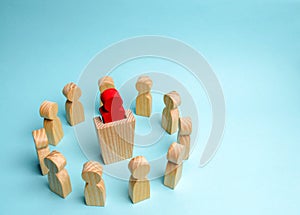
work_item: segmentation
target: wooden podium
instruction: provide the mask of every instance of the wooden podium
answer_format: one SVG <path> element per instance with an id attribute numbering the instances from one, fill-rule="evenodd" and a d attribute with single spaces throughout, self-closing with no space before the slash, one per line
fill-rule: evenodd
<path id="1" fill-rule="evenodd" d="M 122 120 L 116 121 L 109 123 L 103 123 L 99 116 L 94 118 L 94 122 L 97 133 L 98 139 L 101 149 L 102 157 L 105 164 L 109 164 L 124 160 L 132 157 L 133 151 L 134 142 L 135 124 L 135 120 L 134 116 L 130 110 L 126 110 L 125 114 L 126 118 Z"/>

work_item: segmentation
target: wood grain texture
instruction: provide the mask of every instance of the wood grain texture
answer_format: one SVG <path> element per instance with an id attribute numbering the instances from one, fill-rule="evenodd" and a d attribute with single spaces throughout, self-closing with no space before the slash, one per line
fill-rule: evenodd
<path id="1" fill-rule="evenodd" d="M 130 180 L 129 181 L 129 196 L 132 202 L 133 203 L 137 203 L 150 198 L 150 181 L 146 178 L 141 180 L 137 179 L 136 179 L 131 176 Z"/>
<path id="2" fill-rule="evenodd" d="M 178 135 L 177 142 L 182 145 L 185 146 L 184 160 L 187 160 L 189 158 L 190 150 L 190 135 Z"/>
<path id="3" fill-rule="evenodd" d="M 181 164 L 184 158 L 185 154 L 185 146 L 175 142 L 171 144 L 168 150 L 167 156 L 167 160 L 175 164 Z"/>
<path id="4" fill-rule="evenodd" d="M 47 175 L 49 171 L 44 162 L 44 158 L 49 154 L 50 154 L 50 150 L 48 144 L 48 140 L 45 129 L 43 127 L 42 129 L 34 130 L 32 133 L 32 134 L 34 141 L 38 159 L 39 161 L 40 168 L 42 175 Z"/>
<path id="5" fill-rule="evenodd" d="M 90 206 L 103 206 L 105 205 L 106 197 L 106 191 L 104 182 L 102 178 L 102 173 L 103 169 L 100 163 L 99 163 L 95 161 L 89 161 L 84 164 L 82 172 L 82 177 L 83 179 L 86 183 L 84 192 L 86 204 Z"/>
<path id="6" fill-rule="evenodd" d="M 179 135 L 190 135 L 192 132 L 192 121 L 190 117 L 182 117 L 180 118 L 179 119 L 179 132 L 178 130 Z"/>
<path id="7" fill-rule="evenodd" d="M 177 140 L 178 143 L 185 146 L 185 154 L 184 158 L 186 161 L 189 157 L 190 151 L 190 135 L 192 132 L 192 121 L 190 117 L 183 117 L 179 119 L 179 128 Z"/>
<path id="8" fill-rule="evenodd" d="M 105 185 L 103 180 L 102 179 L 99 183 L 93 186 L 89 185 L 91 184 L 86 183 L 84 191 L 86 205 L 91 206 L 99 206 L 103 207 L 105 206 L 106 198 L 106 190 Z"/>
<path id="9" fill-rule="evenodd" d="M 79 97 L 80 99 L 82 93 L 81 90 L 75 83 L 72 82 L 65 85 L 62 92 L 67 99 L 66 103 L 65 104 L 66 118 L 69 124 L 72 126 L 76 125 L 84 121 L 85 119 L 84 113 L 84 109 L 82 104 L 79 100 Z"/>
<path id="10" fill-rule="evenodd" d="M 149 93 L 145 93 L 143 94 L 139 94 L 136 99 L 136 115 L 148 117 L 150 117 L 152 112 L 152 95 Z"/>
<path id="11" fill-rule="evenodd" d="M 62 127 L 62 125 L 60 120 L 57 116 L 57 118 L 53 119 L 54 120 L 44 119 L 44 127 L 46 131 L 47 136 L 49 141 L 49 144 L 56 146 L 60 141 L 63 138 L 64 134 Z"/>
<path id="12" fill-rule="evenodd" d="M 92 184 L 94 185 L 98 183 L 102 180 L 102 176 L 103 168 L 101 164 L 95 161 L 88 161 L 83 165 L 82 176 L 83 180 L 90 184 Z"/>
<path id="13" fill-rule="evenodd" d="M 81 90 L 75 83 L 71 82 L 67 84 L 66 84 L 63 89 L 62 91 L 63 95 L 67 98 L 67 100 L 72 102 L 74 101 L 78 101 L 82 94 Z"/>
<path id="14" fill-rule="evenodd" d="M 115 88 L 114 82 L 112 78 L 113 77 L 107 76 L 105 76 L 103 77 L 98 80 L 98 84 L 100 92 L 101 93 L 103 93 L 106 89 Z"/>
<path id="15" fill-rule="evenodd" d="M 175 189 L 176 186 L 180 180 L 182 173 L 183 164 L 182 163 L 178 165 L 171 162 L 168 162 L 166 168 L 164 179 L 164 185 L 172 189 Z"/>
<path id="16" fill-rule="evenodd" d="M 48 147 L 48 140 L 45 129 L 44 128 L 40 128 L 42 129 L 35 130 L 32 132 L 33 140 L 34 138 L 35 148 L 37 149 L 41 149 L 47 147 Z"/>
<path id="17" fill-rule="evenodd" d="M 178 131 L 178 125 L 179 113 L 178 109 L 169 110 L 166 108 L 164 108 L 162 115 L 162 127 L 167 133 L 172 134 Z"/>
<path id="18" fill-rule="evenodd" d="M 100 118 L 101 117 L 95 117 L 94 122 L 98 138 L 102 153 L 102 157 L 105 164 L 108 164 L 116 162 L 127 159 L 132 157 L 133 148 L 134 144 L 135 118 L 130 110 L 126 110 L 125 114 L 126 118 L 122 120 L 104 124 Z"/>
<path id="19" fill-rule="evenodd" d="M 45 148 L 39 149 L 38 148 L 37 153 L 38 159 L 40 164 L 40 168 L 42 175 L 47 175 L 49 171 L 47 167 L 44 162 L 44 160 L 50 153 L 50 148 L 48 147 Z"/>
<path id="20" fill-rule="evenodd" d="M 49 169 L 48 178 L 49 186 L 51 191 L 57 194 L 63 198 L 65 198 L 72 190 L 70 179 L 70 178 L 66 169 L 65 168 L 66 164 L 66 160 L 65 158 L 60 152 L 56 151 L 52 151 L 45 159 L 45 164 L 48 168 Z"/>
<path id="21" fill-rule="evenodd" d="M 138 156 L 133 158 L 132 158 L 129 163 L 128 166 L 129 169 L 133 178 L 138 179 L 142 179 L 146 178 L 146 177 L 150 171 L 150 165 L 146 159 L 146 158 L 142 156 Z"/>
<path id="22" fill-rule="evenodd" d="M 167 108 L 170 109 L 174 109 L 181 105 L 181 98 L 178 92 L 174 91 L 172 91 L 164 95 L 164 102 Z"/>
<path id="23" fill-rule="evenodd" d="M 79 101 L 69 102 L 71 101 L 66 101 L 65 105 L 66 115 L 67 120 L 70 125 L 73 126 L 78 124 L 84 121 L 85 121 L 84 109 L 82 103 Z"/>
<path id="24" fill-rule="evenodd" d="M 58 108 L 58 107 L 57 103 L 49 101 L 45 101 L 41 104 L 40 109 L 40 116 L 46 119 L 51 119 L 49 120 L 57 118 Z"/>
<path id="25" fill-rule="evenodd" d="M 175 91 L 173 91 L 169 93 L 164 95 L 164 102 L 166 107 L 163 109 L 162 118 L 162 126 L 166 132 L 167 132 L 170 134 L 176 133 L 178 129 L 179 117 L 179 111 L 177 107 L 181 104 L 181 100 L 180 95 Z"/>
<path id="26" fill-rule="evenodd" d="M 58 107 L 57 103 L 49 101 L 45 101 L 41 104 L 40 109 L 40 114 L 44 119 L 44 126 L 47 136 L 50 145 L 57 145 L 63 137 L 64 135 L 61 122 L 59 118 L 57 116 L 58 111 Z"/>
<path id="27" fill-rule="evenodd" d="M 149 76 L 142 76 L 140 77 L 139 77 L 136 84 L 136 88 L 138 92 L 138 95 L 136 99 L 136 113 L 137 115 L 149 117 L 151 115 L 152 109 L 152 96 L 150 92 L 152 87 L 152 81 Z"/>

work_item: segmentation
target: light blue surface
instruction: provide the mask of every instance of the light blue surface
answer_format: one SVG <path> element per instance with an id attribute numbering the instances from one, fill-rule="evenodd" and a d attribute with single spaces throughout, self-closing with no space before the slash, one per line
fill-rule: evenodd
<path id="1" fill-rule="evenodd" d="M 299 62 L 300 39 L 300 2 L 291 0 L 265 1 L 178 1 L 74 1 L 28 1 L 0 0 L 0 92 L 1 134 L 1 185 L 0 214 L 35 214 L 43 212 L 47 214 L 164 214 L 281 214 L 299 214 L 300 173 L 299 168 L 300 137 L 299 133 L 300 121 L 300 66 Z M 78 80 L 80 73 L 88 62 L 98 51 L 121 39 L 144 34 L 164 35 L 179 39 L 189 44 L 203 54 L 216 73 L 223 87 L 227 108 L 227 116 L 226 129 L 222 145 L 213 160 L 204 168 L 198 169 L 199 158 L 209 127 L 204 123 L 199 143 L 191 157 L 184 165 L 183 176 L 175 191 L 170 190 L 162 185 L 162 179 L 151 181 L 151 199 L 135 205 L 131 204 L 127 193 L 128 186 L 126 182 L 104 175 L 107 192 L 107 203 L 105 208 L 86 207 L 83 200 L 84 183 L 81 178 L 82 165 L 86 160 L 75 138 L 73 130 L 65 121 L 63 108 L 64 100 L 61 91 L 66 82 Z M 55 148 L 63 153 L 68 161 L 67 169 L 71 177 L 73 192 L 64 200 L 49 191 L 47 179 L 39 174 L 31 131 L 42 127 L 42 120 L 39 116 L 38 109 L 41 102 L 46 99 L 58 102 L 65 135 L 62 142 Z M 209 122 L 209 110 L 203 101 L 204 107 L 201 113 L 205 121 Z"/>

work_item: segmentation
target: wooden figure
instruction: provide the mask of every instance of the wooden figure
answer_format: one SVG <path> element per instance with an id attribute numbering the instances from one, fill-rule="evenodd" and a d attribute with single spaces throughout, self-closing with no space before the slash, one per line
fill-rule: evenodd
<path id="1" fill-rule="evenodd" d="M 184 158 L 186 161 L 189 157 L 190 149 L 190 135 L 192 131 L 192 121 L 190 117 L 186 117 L 182 118 L 179 118 L 179 128 L 177 140 L 178 143 L 184 145 L 185 147 L 185 154 Z"/>
<path id="2" fill-rule="evenodd" d="M 63 137 L 64 135 L 61 122 L 59 118 L 60 117 L 57 117 L 58 110 L 58 106 L 57 103 L 48 101 L 45 101 L 41 104 L 40 109 L 40 114 L 44 119 L 44 127 L 50 144 L 54 145 L 54 146 L 58 144 Z"/>
<path id="3" fill-rule="evenodd" d="M 164 179 L 164 185 L 172 189 L 174 189 L 179 181 L 181 177 L 182 173 L 182 162 L 184 158 L 185 154 L 185 146 L 175 142 L 170 145 L 167 155 L 167 158 L 168 162 L 166 168 Z"/>
<path id="4" fill-rule="evenodd" d="M 175 164 L 181 164 L 184 159 L 185 151 L 185 146 L 175 142 L 171 144 L 168 150 L 167 156 L 167 160 Z"/>
<path id="5" fill-rule="evenodd" d="M 100 80 L 99 78 L 98 84 L 100 93 L 102 94 L 106 89 L 115 88 L 114 82 L 112 78 L 113 77 L 107 76 L 102 77 Z"/>
<path id="6" fill-rule="evenodd" d="M 84 164 L 82 172 L 82 177 L 83 179 L 86 183 L 84 192 L 86 205 L 93 206 L 103 206 L 105 205 L 106 195 L 105 185 L 103 180 L 102 177 L 102 172 L 103 168 L 102 168 L 101 164 L 95 161 L 89 161 Z"/>
<path id="7" fill-rule="evenodd" d="M 101 114 L 103 123 L 108 123 L 124 119 L 125 117 L 125 111 L 123 107 L 123 101 L 119 93 L 115 88 L 114 82 L 112 78 L 108 76 L 105 76 L 100 79 L 99 79 L 98 83 L 100 94 L 100 100 L 101 104 L 100 105 L 99 111 Z"/>
<path id="8" fill-rule="evenodd" d="M 144 200 L 150 198 L 150 182 L 147 178 L 147 176 L 150 171 L 150 166 L 148 162 L 145 157 L 141 156 L 137 156 L 137 157 L 131 159 L 131 160 L 128 165 L 128 167 L 131 173 L 131 176 L 129 180 L 129 196 L 133 203 L 136 203 Z"/>
<path id="9" fill-rule="evenodd" d="M 162 116 L 162 126 L 167 133 L 172 134 L 176 132 L 178 128 L 179 111 L 177 107 L 180 106 L 181 102 L 181 100 L 180 95 L 175 91 L 173 91 L 169 93 L 164 95 L 164 102 L 166 106 L 163 111 Z"/>
<path id="10" fill-rule="evenodd" d="M 175 189 L 181 177 L 182 173 L 182 169 L 183 165 L 182 163 L 177 165 L 178 164 L 171 163 L 173 162 L 168 162 L 166 167 L 164 179 L 164 185 L 172 189 Z"/>
<path id="11" fill-rule="evenodd" d="M 40 168 L 42 175 L 47 175 L 49 171 L 44 162 L 44 158 L 49 154 L 50 154 L 50 150 L 48 144 L 48 140 L 45 129 L 43 128 L 39 129 L 32 132 L 32 134 L 34 141 L 38 159 L 39 160 Z"/>
<path id="12" fill-rule="evenodd" d="M 65 198 L 72 190 L 71 185 L 70 178 L 67 171 L 64 167 L 66 166 L 66 160 L 65 158 L 60 152 L 56 151 L 52 151 L 45 159 L 44 161 L 49 170 L 48 175 L 48 180 L 51 191 L 57 194 L 63 198 Z"/>
<path id="13" fill-rule="evenodd" d="M 143 76 L 139 77 L 136 84 L 136 88 L 138 92 L 138 95 L 136 99 L 136 114 L 142 116 L 150 117 L 152 110 L 152 96 L 150 92 L 153 84 L 151 79 L 147 76 Z"/>
<path id="14" fill-rule="evenodd" d="M 106 89 L 101 95 L 101 100 L 103 104 L 102 107 L 99 108 L 99 110 L 102 116 L 102 119 L 104 123 L 108 123 L 124 119 L 125 117 L 125 111 L 123 107 L 123 101 L 120 95 L 116 89 L 112 88 L 108 89 Z"/>
<path id="15" fill-rule="evenodd" d="M 98 140 L 101 148 L 102 157 L 105 164 L 109 164 L 130 158 L 132 157 L 134 142 L 135 124 L 135 120 L 134 116 L 130 110 L 126 110 L 125 115 L 125 119 L 104 124 L 100 117 L 95 117 L 94 122 L 96 130 L 98 136 Z"/>
<path id="16" fill-rule="evenodd" d="M 148 162 L 145 157 L 141 156 L 137 156 L 137 157 L 132 158 L 128 165 L 128 167 L 131 173 L 132 177 L 136 178 L 137 179 L 144 179 L 150 171 L 150 166 Z"/>
<path id="17" fill-rule="evenodd" d="M 82 104 L 79 100 L 82 94 L 81 90 L 76 84 L 71 82 L 64 86 L 63 91 L 62 91 L 67 100 L 65 104 L 66 117 L 68 122 L 71 126 L 73 126 L 82 122 L 85 120 L 84 111 L 83 105 Z"/>
<path id="18" fill-rule="evenodd" d="M 101 78 L 98 81 L 98 85 L 100 93 L 100 106 L 101 108 L 103 104 L 101 99 L 101 95 L 104 91 L 108 89 L 115 88 L 114 82 L 112 78 L 113 77 L 107 76 L 105 76 Z"/>

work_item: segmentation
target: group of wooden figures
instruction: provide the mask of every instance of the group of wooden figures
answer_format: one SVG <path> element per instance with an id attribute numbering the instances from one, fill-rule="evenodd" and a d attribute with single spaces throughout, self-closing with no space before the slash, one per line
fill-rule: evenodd
<path id="1" fill-rule="evenodd" d="M 95 117 L 94 121 L 96 129 L 104 163 L 107 164 L 131 158 L 134 142 L 135 118 L 130 110 L 124 110 L 122 98 L 119 93 L 115 88 L 113 78 L 106 76 L 99 80 L 98 84 L 100 93 L 100 106 L 99 110 L 103 118 Z M 32 132 L 33 137 L 42 175 L 48 175 L 48 179 L 50 190 L 64 198 L 71 193 L 72 189 L 69 175 L 65 167 L 67 162 L 64 155 L 54 149 L 51 153 L 48 144 L 56 146 L 64 136 L 61 121 L 57 115 L 58 111 L 58 106 L 56 102 L 44 101 L 40 107 L 40 114 L 44 119 L 44 127 Z M 188 159 L 190 150 L 190 135 L 192 131 L 192 122 L 190 117 L 180 117 L 178 107 L 181 103 L 180 96 L 175 90 L 164 95 L 165 107 L 162 114 L 162 126 L 168 134 L 172 134 L 178 131 L 177 142 L 172 143 L 169 148 L 167 154 L 167 164 L 164 179 L 164 185 L 174 189 L 181 177 L 183 160 Z M 92 206 L 104 206 L 106 197 L 105 185 L 102 176 L 103 167 L 97 161 L 88 161 L 83 165 L 82 174 L 82 178 L 86 183 L 84 191 L 85 199 L 86 204 Z M 136 203 L 146 199 L 150 198 L 150 182 L 147 177 L 150 170 L 150 165 L 144 156 L 138 156 L 131 159 L 127 167 L 131 173 L 129 181 L 129 196 L 133 203 Z M 67 99 L 65 104 L 66 118 L 69 124 L 73 126 L 85 120 L 84 111 L 83 106 L 79 100 L 81 93 L 80 87 L 73 83 L 68 83 L 63 89 L 63 94 Z M 150 117 L 152 110 L 152 98 L 151 94 L 152 80 L 147 76 L 142 76 L 137 79 L 136 87 L 138 94 L 136 101 L 136 115 Z"/>

